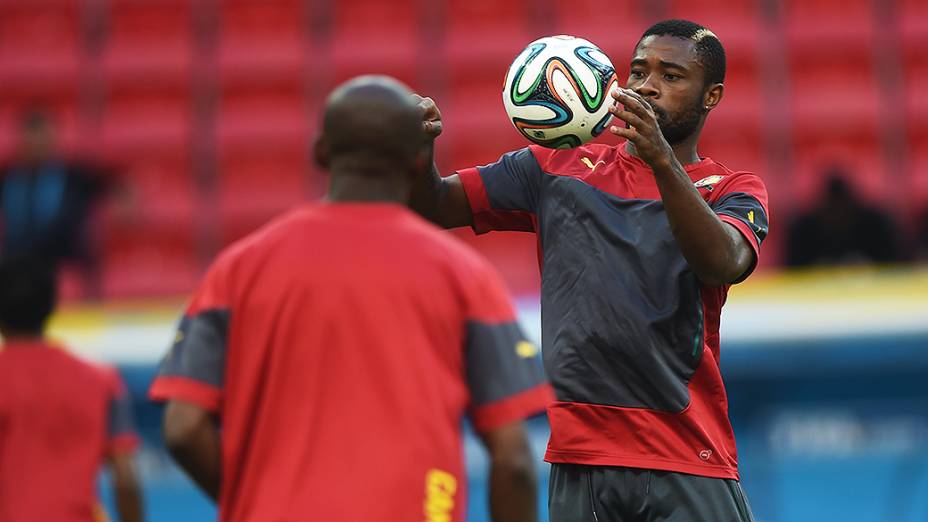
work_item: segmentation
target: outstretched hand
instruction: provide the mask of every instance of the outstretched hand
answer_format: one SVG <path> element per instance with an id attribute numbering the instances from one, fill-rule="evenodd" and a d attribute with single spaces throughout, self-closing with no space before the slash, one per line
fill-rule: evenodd
<path id="1" fill-rule="evenodd" d="M 440 111 L 434 101 L 429 97 L 424 97 L 417 94 L 413 94 L 415 100 L 422 114 L 423 129 L 427 136 L 433 140 L 442 133 L 443 127 Z"/>
<path id="2" fill-rule="evenodd" d="M 619 126 L 611 126 L 609 130 L 614 135 L 625 138 L 635 145 L 638 156 L 653 168 L 675 157 L 672 149 L 662 134 L 655 112 L 642 96 L 631 90 L 618 87 L 610 93 L 616 102 L 609 110 L 617 118 L 628 124 L 628 128 Z"/>

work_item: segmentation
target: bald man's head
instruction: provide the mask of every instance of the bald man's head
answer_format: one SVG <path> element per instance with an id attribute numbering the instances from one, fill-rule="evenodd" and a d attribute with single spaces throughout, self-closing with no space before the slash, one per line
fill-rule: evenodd
<path id="1" fill-rule="evenodd" d="M 320 165 L 338 174 L 338 170 L 375 175 L 398 170 L 411 174 L 416 168 L 422 168 L 420 158 L 425 140 L 420 111 L 409 89 L 398 81 L 385 76 L 363 76 L 351 80 L 336 88 L 328 98 L 324 113 L 322 134 L 317 145 L 316 155 Z"/>

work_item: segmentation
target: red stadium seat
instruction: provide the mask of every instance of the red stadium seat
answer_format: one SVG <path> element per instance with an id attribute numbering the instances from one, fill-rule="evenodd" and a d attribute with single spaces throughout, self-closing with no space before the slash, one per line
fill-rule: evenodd
<path id="1" fill-rule="evenodd" d="M 197 201 L 196 183 L 191 170 L 192 160 L 189 150 L 184 150 L 174 154 L 167 153 L 145 156 L 136 156 L 122 165 L 123 171 L 121 175 L 128 189 L 137 217 L 147 223 L 169 227 L 192 227 L 196 215 Z"/>
<path id="2" fill-rule="evenodd" d="M 928 4 L 923 0 L 898 0 L 896 12 L 896 23 L 897 29 L 905 46 L 914 48 L 919 47 L 923 49 L 928 43 Z"/>
<path id="3" fill-rule="evenodd" d="M 261 147 L 263 143 L 278 146 L 284 144 L 295 147 L 307 147 L 310 126 L 315 126 L 315 116 L 311 113 L 305 91 L 305 84 L 295 82 L 285 85 L 280 85 L 275 88 L 256 88 L 226 89 L 221 95 L 218 106 L 216 130 L 220 153 L 242 148 L 251 149 Z"/>
<path id="4" fill-rule="evenodd" d="M 543 36 L 531 23 L 529 13 L 533 12 L 531 3 L 524 0 L 501 2 L 493 0 L 449 0 L 446 5 L 446 14 L 444 20 L 444 58 L 447 64 L 449 86 L 457 87 L 465 83 L 480 83 L 491 81 L 500 86 L 513 59 L 533 40 Z"/>
<path id="5" fill-rule="evenodd" d="M 633 48 L 647 25 L 639 16 L 637 2 L 629 0 L 554 0 L 555 14 L 555 33 L 566 34 L 585 38 L 600 47 L 610 58 L 619 73 L 619 78 L 623 85 L 628 73 L 628 65 Z"/>
<path id="6" fill-rule="evenodd" d="M 331 3 L 333 9 L 329 52 L 332 68 L 329 84 L 334 85 L 359 74 L 389 74 L 417 89 L 421 89 L 421 77 L 431 73 L 422 67 L 420 61 L 423 57 L 420 53 L 424 45 L 420 33 L 420 3 L 413 0 L 386 2 L 378 0 L 346 0 Z"/>
<path id="7" fill-rule="evenodd" d="M 474 84 L 458 87 L 450 91 L 446 99 L 438 101 L 445 124 L 443 135 L 438 140 L 448 145 L 447 157 L 438 159 L 454 169 L 471 167 L 496 161 L 502 153 L 527 146 L 529 142 L 521 135 L 509 121 L 502 102 L 501 82 L 489 80 L 480 85 Z"/>
<path id="8" fill-rule="evenodd" d="M 86 61 L 86 51 L 82 24 L 84 3 L 76 0 L 37 0 L 28 2 L 0 1 L 0 83 L 3 87 L 3 98 L 31 98 L 38 95 L 53 96 L 63 92 L 70 93 L 76 85 Z"/>
<path id="9" fill-rule="evenodd" d="M 870 0 L 784 0 L 782 4 L 782 19 L 789 46 L 808 54 L 827 54 L 849 52 L 872 48 L 876 26 L 873 8 L 875 3 Z"/>
<path id="10" fill-rule="evenodd" d="M 218 196 L 218 205 L 220 217 L 220 235 L 224 245 L 254 230 L 279 213 L 308 200 L 313 190 L 312 183 L 316 177 L 311 173 L 307 147 L 292 147 L 286 146 L 277 148 L 269 146 L 250 150 L 228 150 L 221 154 L 219 166 L 220 170 Z"/>
<path id="11" fill-rule="evenodd" d="M 102 147 L 106 153 L 122 158 L 134 155 L 155 153 L 161 151 L 175 152 L 187 148 L 191 141 L 194 115 L 190 90 L 169 91 L 157 89 L 151 90 L 135 90 L 109 89 L 103 113 L 102 130 Z"/>
<path id="12" fill-rule="evenodd" d="M 198 274 L 195 246 L 195 226 L 171 227 L 141 223 L 121 223 L 111 219 L 107 227 L 103 266 L 103 293 L 105 298 L 122 298 L 185 295 L 193 290 Z"/>
<path id="13" fill-rule="evenodd" d="M 889 196 L 893 194 L 893 181 L 888 170 L 878 142 L 841 142 L 815 147 L 796 147 L 795 152 L 791 191 L 793 202 L 799 206 L 807 206 L 812 203 L 819 193 L 829 168 L 836 166 L 844 168 L 851 176 L 852 183 L 865 200 L 878 203 L 885 203 Z"/>
<path id="14" fill-rule="evenodd" d="M 262 84 L 288 82 L 301 83 L 307 76 L 308 58 L 311 54 L 309 33 L 307 27 L 306 2 L 298 0 L 230 0 L 219 3 L 218 61 L 220 80 L 224 86 Z"/>
<path id="15" fill-rule="evenodd" d="M 923 47 L 909 46 L 904 48 L 905 66 L 903 73 L 904 107 L 909 135 L 919 138 L 923 136 L 928 137 L 928 58 Z"/>
<path id="16" fill-rule="evenodd" d="M 797 140 L 805 143 L 814 142 L 844 141 L 849 138 L 873 141 L 879 132 L 881 123 L 880 112 L 883 102 L 883 97 L 875 81 L 873 64 L 868 53 L 863 55 L 851 52 L 833 55 L 826 59 L 810 58 L 801 51 L 795 50 L 791 52 L 790 76 L 790 87 L 787 93 L 793 122 L 793 133 Z"/>
<path id="17" fill-rule="evenodd" d="M 192 7 L 194 3 L 189 0 L 108 0 L 108 30 L 102 64 L 109 83 L 140 85 L 148 86 L 188 84 L 192 78 L 194 49 L 193 28 L 194 20 Z"/>

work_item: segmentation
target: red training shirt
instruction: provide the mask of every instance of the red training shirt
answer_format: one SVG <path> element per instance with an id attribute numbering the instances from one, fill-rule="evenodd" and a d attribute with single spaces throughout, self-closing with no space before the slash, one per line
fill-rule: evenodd
<path id="1" fill-rule="evenodd" d="M 466 246 L 398 204 L 321 203 L 298 208 L 224 251 L 209 271 L 181 320 L 178 336 L 151 389 L 152 398 L 188 401 L 217 413 L 221 425 L 222 467 L 220 517 L 221 521 L 324 520 L 328 522 L 374 520 L 463 520 L 465 475 L 462 466 L 461 419 L 468 412 L 479 430 L 490 430 L 543 410 L 551 397 L 535 347 L 523 339 L 502 282 L 486 261 Z"/>
<path id="2" fill-rule="evenodd" d="M 0 348 L 0 520 L 19 522 L 45 521 L 66 522 L 92 522 L 97 510 L 96 479 L 103 461 L 108 455 L 134 450 L 139 442 L 132 427 L 128 393 L 115 370 L 91 365 L 58 348 L 42 342 L 11 342 Z"/>
<path id="3" fill-rule="evenodd" d="M 549 462 L 643 468 L 722 478 L 738 479 L 735 439 L 728 417 L 728 403 L 720 368 L 719 323 L 729 286 L 710 287 L 702 284 L 684 257 L 673 234 L 652 170 L 644 161 L 627 153 L 624 143 L 618 146 L 592 144 L 564 151 L 533 146 L 506 154 L 496 163 L 459 172 L 473 214 L 475 231 L 518 230 L 537 233 L 541 268 L 542 335 L 545 367 L 558 399 L 548 408 L 551 432 L 546 458 Z M 733 171 L 707 157 L 684 168 L 695 188 L 718 218 L 742 233 L 757 257 L 768 230 L 767 193 L 762 179 L 748 172 Z"/>

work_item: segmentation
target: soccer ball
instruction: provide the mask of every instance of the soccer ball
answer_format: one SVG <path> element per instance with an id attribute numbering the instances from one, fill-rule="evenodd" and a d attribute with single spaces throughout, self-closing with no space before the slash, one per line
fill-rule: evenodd
<path id="1" fill-rule="evenodd" d="M 612 104 L 610 91 L 618 81 L 611 61 L 597 46 L 582 38 L 563 35 L 542 38 L 530 43 L 516 58 L 509 69 L 504 83 L 503 100 L 509 119 L 520 133 L 533 142 L 549 148 L 571 148 L 579 146 L 602 133 L 613 116 L 607 111 Z"/>

